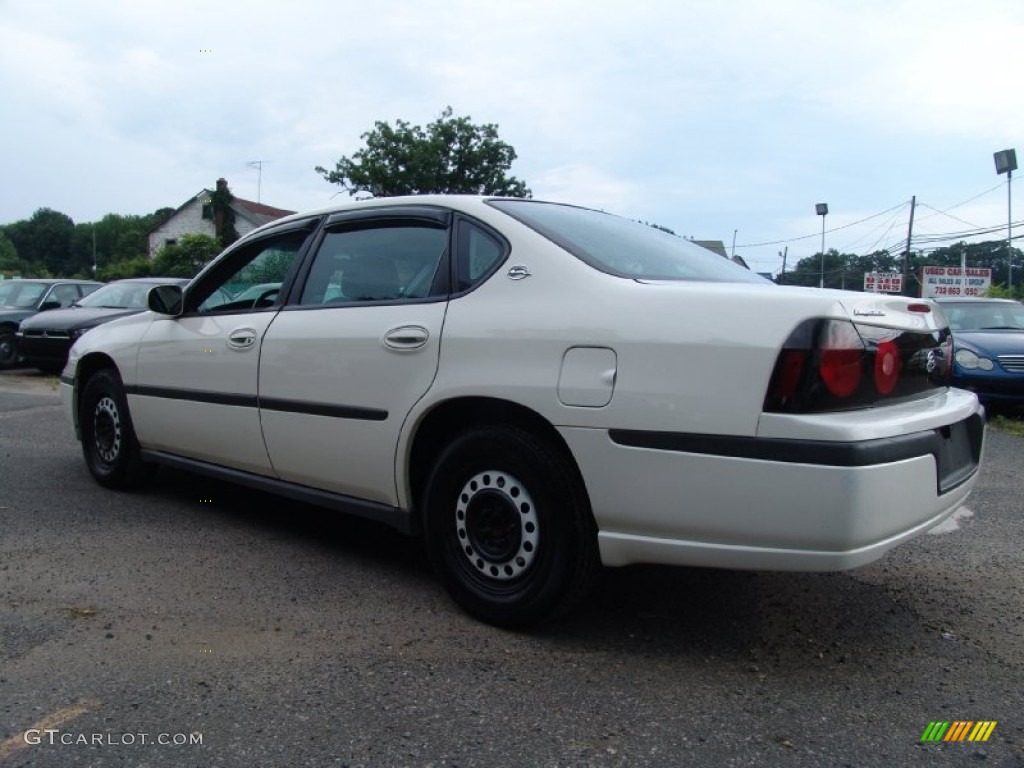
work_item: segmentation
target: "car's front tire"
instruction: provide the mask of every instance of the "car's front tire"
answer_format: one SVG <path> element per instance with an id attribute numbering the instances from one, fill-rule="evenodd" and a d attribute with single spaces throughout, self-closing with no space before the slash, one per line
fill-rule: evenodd
<path id="1" fill-rule="evenodd" d="M 424 530 L 429 557 L 451 595 L 469 613 L 492 624 L 511 627 L 532 624 L 565 612 L 586 595 L 599 569 L 595 526 L 581 479 L 565 453 L 532 434 L 514 426 L 498 425 L 471 429 L 452 440 L 438 458 L 424 493 Z"/>
<path id="2" fill-rule="evenodd" d="M 6 329 L 0 329 L 0 370 L 13 367 L 17 362 L 19 358 L 16 336 L 14 332 Z"/>
<path id="3" fill-rule="evenodd" d="M 93 478 L 103 486 L 120 489 L 135 487 L 151 475 L 155 467 L 142 461 L 139 445 L 134 432 L 122 383 L 118 374 L 113 369 L 103 369 L 90 376 L 83 388 L 79 403 L 79 418 L 85 462 Z"/>

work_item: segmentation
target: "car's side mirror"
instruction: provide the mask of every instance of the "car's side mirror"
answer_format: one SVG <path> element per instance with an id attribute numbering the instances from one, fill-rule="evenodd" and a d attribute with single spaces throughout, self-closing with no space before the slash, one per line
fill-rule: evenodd
<path id="1" fill-rule="evenodd" d="M 47 300 L 40 305 L 40 311 L 44 311 L 61 308 L 62 305 L 60 301 L 56 300 Z"/>
<path id="2" fill-rule="evenodd" d="M 183 291 L 180 285 L 160 285 L 152 288 L 149 292 L 147 298 L 147 305 L 150 310 L 163 315 L 177 316 L 182 314 L 183 302 Z"/>

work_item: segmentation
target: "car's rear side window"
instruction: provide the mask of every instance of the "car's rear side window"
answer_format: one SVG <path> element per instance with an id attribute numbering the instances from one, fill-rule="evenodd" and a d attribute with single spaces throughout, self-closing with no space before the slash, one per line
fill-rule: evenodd
<path id="1" fill-rule="evenodd" d="M 464 220 L 459 222 L 457 231 L 456 270 L 454 292 L 457 293 L 468 290 L 476 285 L 489 275 L 506 254 L 506 246 L 496 238 L 472 222 Z"/>
<path id="2" fill-rule="evenodd" d="M 447 246 L 448 233 L 445 227 L 403 223 L 354 228 L 343 228 L 326 233 L 316 255 L 300 300 L 302 305 L 342 304 L 346 303 L 422 299 L 430 296 L 435 276 Z"/>
<path id="3" fill-rule="evenodd" d="M 646 280 L 695 280 L 725 282 L 769 282 L 739 265 L 685 239 L 648 225 L 598 211 L 566 205 L 524 200 L 490 200 L 489 204 L 525 224 L 598 270 L 621 277 Z"/>

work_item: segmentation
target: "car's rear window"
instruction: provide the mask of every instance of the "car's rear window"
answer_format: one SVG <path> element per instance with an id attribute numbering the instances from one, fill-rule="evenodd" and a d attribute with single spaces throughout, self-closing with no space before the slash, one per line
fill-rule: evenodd
<path id="1" fill-rule="evenodd" d="M 644 280 L 689 280 L 727 282 L 770 282 L 739 265 L 683 238 L 651 226 L 602 212 L 567 205 L 524 200 L 490 200 L 489 204 L 520 221 L 598 270 L 621 277 Z"/>

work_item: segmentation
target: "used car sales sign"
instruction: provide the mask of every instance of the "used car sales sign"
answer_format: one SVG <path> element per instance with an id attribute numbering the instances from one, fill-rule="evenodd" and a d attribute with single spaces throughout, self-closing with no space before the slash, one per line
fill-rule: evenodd
<path id="1" fill-rule="evenodd" d="M 962 267 L 931 267 L 925 266 L 922 271 L 922 297 L 929 298 L 934 297 L 983 296 L 992 285 L 992 270 L 988 268 L 966 268 L 966 276 Z"/>

